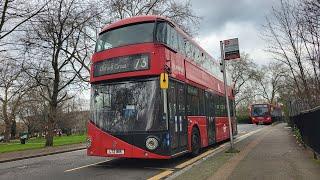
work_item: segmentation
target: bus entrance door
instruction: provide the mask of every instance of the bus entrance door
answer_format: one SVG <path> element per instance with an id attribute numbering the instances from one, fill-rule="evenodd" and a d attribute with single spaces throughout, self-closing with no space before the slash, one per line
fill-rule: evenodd
<path id="1" fill-rule="evenodd" d="M 171 150 L 172 154 L 175 154 L 183 151 L 187 149 L 187 122 L 185 114 L 185 91 L 184 84 L 178 82 L 172 81 L 171 80 L 170 85 L 168 91 L 169 123 L 169 128 L 171 139 Z"/>

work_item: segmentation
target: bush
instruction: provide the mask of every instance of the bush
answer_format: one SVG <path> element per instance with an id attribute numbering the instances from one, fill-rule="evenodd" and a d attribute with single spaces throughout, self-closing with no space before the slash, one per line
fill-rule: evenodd
<path id="1" fill-rule="evenodd" d="M 237 122 L 240 124 L 251 124 L 252 123 L 249 116 L 247 115 L 241 115 L 237 116 Z"/>
<path id="2" fill-rule="evenodd" d="M 304 144 L 302 137 L 302 136 L 299 129 L 295 126 L 294 125 L 293 132 L 296 138 L 299 143 Z"/>

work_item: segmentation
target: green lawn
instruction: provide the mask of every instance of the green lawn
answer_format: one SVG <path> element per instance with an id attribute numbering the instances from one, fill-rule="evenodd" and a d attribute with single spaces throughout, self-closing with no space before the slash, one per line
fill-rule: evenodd
<path id="1" fill-rule="evenodd" d="M 15 151 L 19 151 L 31 149 L 37 149 L 44 148 L 45 143 L 45 139 L 43 138 L 30 138 L 32 139 L 27 140 L 26 144 L 20 144 L 20 141 L 18 140 L 14 140 L 9 143 L 0 143 L 0 153 L 11 152 Z M 68 136 L 54 137 L 54 146 L 59 146 L 73 144 L 81 143 L 86 141 L 86 135 L 72 135 Z"/>

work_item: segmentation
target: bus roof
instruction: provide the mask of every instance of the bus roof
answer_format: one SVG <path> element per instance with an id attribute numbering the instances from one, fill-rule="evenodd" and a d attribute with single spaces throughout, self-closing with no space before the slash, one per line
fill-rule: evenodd
<path id="1" fill-rule="evenodd" d="M 105 26 L 102 30 L 101 33 L 110 29 L 117 28 L 115 27 L 120 27 L 125 25 L 130 24 L 141 22 L 150 21 L 155 21 L 157 19 L 161 19 L 169 21 L 167 18 L 161 16 L 151 15 L 143 15 L 139 16 L 136 16 L 123 19 L 117 21 Z"/>
<path id="2" fill-rule="evenodd" d="M 151 21 L 155 21 L 158 19 L 164 20 L 169 22 L 175 26 L 175 29 L 179 31 L 185 38 L 191 42 L 205 54 L 210 57 L 213 61 L 214 63 L 219 64 L 213 57 L 209 54 L 196 42 L 187 34 L 181 29 L 173 22 L 169 19 L 163 16 L 155 15 L 143 15 L 139 16 L 136 16 L 123 19 L 110 24 L 105 26 L 100 33 L 100 34 L 111 29 L 112 29 L 130 24 L 135 24 L 135 23 Z"/>

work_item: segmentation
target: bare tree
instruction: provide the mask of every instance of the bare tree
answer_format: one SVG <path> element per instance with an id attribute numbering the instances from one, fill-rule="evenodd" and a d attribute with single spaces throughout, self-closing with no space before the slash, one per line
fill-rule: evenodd
<path id="1" fill-rule="evenodd" d="M 231 72 L 231 77 L 232 81 L 234 84 L 234 92 L 236 99 L 235 103 L 237 107 L 242 101 L 254 98 L 254 92 L 252 88 L 248 88 L 252 85 L 256 73 L 255 69 L 257 65 L 250 59 L 249 54 L 242 52 L 240 60 L 234 61 L 230 61 L 228 64 L 228 71 Z"/>
<path id="2" fill-rule="evenodd" d="M 21 53 L 19 46 L 23 45 L 18 40 L 18 36 L 21 34 L 22 26 L 32 18 L 43 10 L 44 4 L 47 2 L 43 1 L 37 1 L 9 0 L 1 1 L 0 8 L 1 17 L 0 18 L 0 62 L 2 67 L 0 69 L 1 78 L 0 83 L 0 90 L 1 94 L 0 97 L 1 109 L 2 107 L 1 115 L 6 127 L 5 140 L 9 142 L 10 136 L 9 129 L 12 129 L 12 132 L 15 132 L 15 117 L 18 106 L 20 106 L 20 100 L 24 93 L 23 94 L 24 89 L 18 89 L 24 81 L 22 77 L 22 72 L 19 66 L 22 62 L 20 62 L 24 59 L 20 57 Z M 15 136 L 15 133 L 11 134 Z"/>
<path id="3" fill-rule="evenodd" d="M 84 47 L 86 34 L 86 29 L 93 19 L 99 14 L 96 7 L 91 1 L 69 0 L 59 0 L 57 1 L 51 1 L 44 7 L 44 11 L 40 13 L 31 21 L 24 41 L 26 44 L 26 55 L 29 59 L 29 63 L 25 67 L 27 73 L 36 83 L 39 87 L 41 96 L 46 103 L 48 110 L 47 125 L 46 146 L 53 146 L 53 141 L 54 129 L 56 124 L 59 107 L 63 102 L 73 97 L 72 89 L 79 85 L 79 74 L 85 66 L 79 62 L 79 58 L 82 58 L 82 51 Z"/>
<path id="4" fill-rule="evenodd" d="M 272 63 L 272 62 L 266 66 L 262 66 L 260 71 L 259 69 L 257 73 L 256 74 L 255 79 L 257 83 L 259 85 L 257 89 L 257 95 L 259 95 L 269 103 L 271 104 L 275 104 L 276 102 L 276 98 L 279 98 L 279 95 L 280 91 L 286 86 L 284 85 L 286 74 L 287 76 L 287 69 L 285 69 L 281 63 Z"/>
<path id="5" fill-rule="evenodd" d="M 311 3 L 313 7 L 315 1 L 304 0 L 298 1 L 280 0 L 280 7 L 274 7 L 271 16 L 267 17 L 267 22 L 265 26 L 264 38 L 265 38 L 268 44 L 267 51 L 271 53 L 275 59 L 282 63 L 287 67 L 289 74 L 287 74 L 290 78 L 289 82 L 293 82 L 295 87 L 293 90 L 292 95 L 299 99 L 307 99 L 310 108 L 320 103 L 319 98 L 315 98 L 320 89 L 319 82 L 319 70 L 316 66 L 317 59 L 319 55 L 319 34 L 318 24 L 319 20 L 312 15 L 309 5 Z M 313 83 L 309 83 L 312 78 Z"/>
<path id="6" fill-rule="evenodd" d="M 312 70 L 311 69 L 312 74 L 309 74 L 308 79 L 311 80 L 311 84 L 316 85 L 309 88 L 312 94 L 320 94 L 320 32 L 320 1 L 303 0 L 300 5 L 300 8 L 298 9 L 295 17 L 299 28 L 299 34 L 302 40 L 305 51 L 304 56 L 307 62 L 309 62 Z M 320 102 L 319 96 L 315 101 Z"/>
<path id="7" fill-rule="evenodd" d="M 81 103 L 83 103 L 82 99 L 80 98 L 74 98 L 67 101 L 63 103 L 61 110 L 60 115 L 57 122 L 57 127 L 61 129 L 63 133 L 69 134 L 74 133 L 82 133 L 86 131 L 86 125 L 89 119 L 89 113 L 88 109 L 83 108 Z"/>
<path id="8" fill-rule="evenodd" d="M 192 9 L 192 5 L 189 0 L 182 2 L 171 0 L 105 0 L 105 7 L 110 7 L 109 11 L 111 12 L 112 17 L 112 21 L 119 19 L 141 15 L 158 15 L 165 16 L 169 18 L 179 25 L 185 31 L 190 34 L 194 34 L 196 31 L 196 29 L 192 29 L 198 27 L 200 18 L 194 14 Z"/>
<path id="9" fill-rule="evenodd" d="M 0 52 L 8 51 L 7 47 L 13 48 L 16 44 L 17 46 L 17 42 L 12 42 L 12 38 L 7 38 L 15 32 L 20 30 L 22 29 L 18 29 L 29 20 L 42 11 L 46 2 L 44 1 L 33 1 L 33 2 L 21 0 L 3 0 L 5 1 L 1 1 L 0 10 L 1 15 L 0 22 L 0 44 L 1 50 Z"/>
<path id="10" fill-rule="evenodd" d="M 25 93 L 27 94 L 22 98 L 22 104 L 23 105 L 18 108 L 18 114 L 19 120 L 26 126 L 28 134 L 32 135 L 37 132 L 38 133 L 42 133 L 44 130 L 45 125 L 45 121 L 47 117 L 47 113 L 46 112 L 47 110 L 46 103 L 42 98 L 40 94 L 39 89 L 38 87 L 33 87 L 32 89 Z"/>
<path id="11" fill-rule="evenodd" d="M 5 125 L 5 140 L 7 143 L 10 139 L 10 132 L 13 127 L 11 126 L 15 124 L 15 121 L 19 106 L 22 104 L 22 99 L 24 95 L 25 95 L 29 88 L 29 83 L 27 78 L 25 78 L 22 70 L 19 63 L 11 59 L 7 59 L 0 63 L 0 92 L 1 113 L 0 113 L 4 121 Z"/>

